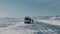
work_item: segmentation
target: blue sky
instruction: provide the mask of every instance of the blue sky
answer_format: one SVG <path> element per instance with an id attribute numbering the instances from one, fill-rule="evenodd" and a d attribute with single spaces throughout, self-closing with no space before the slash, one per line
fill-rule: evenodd
<path id="1" fill-rule="evenodd" d="M 50 16 L 55 15 L 60 15 L 60 0 L 0 0 L 0 17 L 16 17 L 16 18 L 20 17 L 31 16 L 29 17 L 38 16 L 48 16 L 46 15 Z"/>

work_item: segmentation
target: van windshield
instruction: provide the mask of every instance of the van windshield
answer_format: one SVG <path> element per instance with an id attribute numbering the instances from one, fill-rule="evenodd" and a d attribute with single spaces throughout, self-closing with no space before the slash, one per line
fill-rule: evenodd
<path id="1" fill-rule="evenodd" d="M 29 20 L 29 18 L 25 18 L 25 20 Z"/>

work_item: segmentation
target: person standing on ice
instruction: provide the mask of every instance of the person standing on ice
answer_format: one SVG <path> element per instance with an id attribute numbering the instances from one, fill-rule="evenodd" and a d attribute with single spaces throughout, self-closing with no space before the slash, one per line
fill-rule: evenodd
<path id="1" fill-rule="evenodd" d="M 31 21 L 32 24 L 34 22 L 32 18 Z"/>

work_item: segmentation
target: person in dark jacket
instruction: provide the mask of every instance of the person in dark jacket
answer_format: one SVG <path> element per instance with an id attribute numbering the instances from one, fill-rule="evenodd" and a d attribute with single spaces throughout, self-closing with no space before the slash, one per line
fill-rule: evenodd
<path id="1" fill-rule="evenodd" d="M 32 18 L 32 22 L 33 24 L 33 20 Z"/>

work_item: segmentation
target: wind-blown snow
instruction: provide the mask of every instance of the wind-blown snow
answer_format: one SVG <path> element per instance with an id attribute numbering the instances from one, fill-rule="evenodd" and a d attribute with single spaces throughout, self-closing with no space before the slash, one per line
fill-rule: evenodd
<path id="1" fill-rule="evenodd" d="M 51 29 L 46 29 L 48 30 L 44 29 L 43 25 L 39 25 L 38 23 L 32 24 L 24 24 L 24 22 L 18 22 L 17 24 L 9 26 L 9 27 L 4 28 L 0 28 L 0 34 L 41 34 L 39 33 L 44 34 L 46 33 L 51 34 L 56 34 L 58 33 L 54 33 L 56 32 Z"/>
<path id="2" fill-rule="evenodd" d="M 45 24 L 45 21 L 49 22 L 47 20 L 36 20 L 36 21 L 35 20 L 33 24 L 26 24 L 24 22 L 20 22 L 19 20 L 15 21 L 14 22 L 13 21 L 10 21 L 8 20 L 9 22 L 13 22 L 14 24 L 12 25 L 9 23 L 10 24 L 9 26 L 7 25 L 7 27 L 0 28 L 0 34 L 59 34 L 60 33 L 60 27 L 59 26 L 53 26 L 53 25 Z M 7 21 L 5 21 L 5 24 Z M 15 24 L 14 22 L 16 22 Z"/>
<path id="3" fill-rule="evenodd" d="M 52 17 L 51 17 L 48 19 L 42 19 L 44 20 L 40 19 L 34 21 L 37 21 L 47 23 L 49 24 L 56 25 L 60 26 L 60 17 L 54 16 Z"/>
<path id="4" fill-rule="evenodd" d="M 47 23 L 49 24 L 56 25 L 60 26 L 60 20 L 35 20 L 37 21 Z"/>
<path id="5" fill-rule="evenodd" d="M 16 29 L 20 26 L 28 26 L 28 24 L 23 24 L 23 22 L 22 22 L 15 24 L 15 25 L 4 28 L 0 29 L 0 34 L 27 34 L 29 31 L 31 34 L 31 30 L 19 30 L 21 31 L 17 30 Z M 27 31 L 27 32 L 26 33 L 26 31 Z"/>

